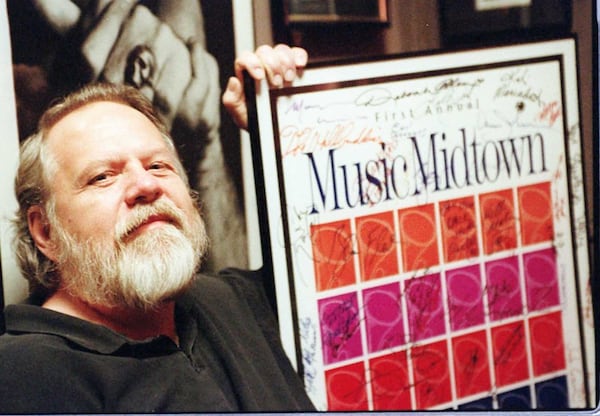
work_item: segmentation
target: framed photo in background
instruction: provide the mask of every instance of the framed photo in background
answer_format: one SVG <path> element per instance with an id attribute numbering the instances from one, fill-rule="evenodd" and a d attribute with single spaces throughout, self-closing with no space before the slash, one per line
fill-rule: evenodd
<path id="1" fill-rule="evenodd" d="M 581 410 L 595 407 L 595 352 L 588 248 L 579 123 L 575 41 L 572 37 L 519 44 L 395 57 L 363 62 L 328 64 L 309 67 L 292 86 L 273 90 L 248 82 L 250 119 L 266 270 L 273 272 L 282 340 L 287 353 L 304 379 L 306 389 L 319 410 L 339 411 L 388 410 Z"/>
<path id="2" fill-rule="evenodd" d="M 212 238 L 211 252 L 204 263 L 205 270 L 218 270 L 225 267 L 248 267 L 248 248 L 239 140 L 226 140 L 240 133 L 220 103 L 220 95 L 231 72 L 235 56 L 231 1 L 217 2 L 206 0 L 147 2 L 111 0 L 102 2 L 7 0 L 0 16 L 3 68 L 1 77 L 7 84 L 2 90 L 3 115 L 11 122 L 2 124 L 6 129 L 3 141 L 3 168 L 16 170 L 19 143 L 32 133 L 44 109 L 55 99 L 87 83 L 102 81 L 132 85 L 141 90 L 154 104 L 157 111 L 167 124 L 192 187 L 200 194 L 208 235 Z M 4 260 L 13 254 L 8 230 L 2 241 L 2 264 L 6 305 L 22 300 L 27 295 L 26 284 L 14 262 Z M 1 208 L 11 212 L 6 219 L 13 216 L 13 170 L 7 174 L 10 186 L 2 187 Z M 17 131 L 13 132 L 12 125 L 16 123 Z"/>
<path id="3" fill-rule="evenodd" d="M 439 5 L 441 40 L 445 47 L 474 45 L 488 43 L 508 42 L 515 39 L 534 38 L 547 38 L 553 36 L 566 36 L 571 32 L 572 16 L 572 0 L 439 0 Z"/>
<path id="4" fill-rule="evenodd" d="M 387 23 L 388 19 L 387 0 L 283 0 L 284 4 L 284 13 L 285 19 L 288 24 L 321 23 Z"/>

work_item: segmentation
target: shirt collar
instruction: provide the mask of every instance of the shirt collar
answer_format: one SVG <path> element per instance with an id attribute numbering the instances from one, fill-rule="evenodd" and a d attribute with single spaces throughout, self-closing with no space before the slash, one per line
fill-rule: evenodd
<path id="1" fill-rule="evenodd" d="M 134 341 L 106 327 L 38 306 L 22 304 L 7 306 L 5 310 L 6 333 L 14 335 L 29 333 L 45 334 L 58 336 L 68 340 L 88 350 L 95 351 L 102 354 L 112 354 L 124 347 L 129 346 L 138 347 L 166 337 L 160 337 L 142 341 Z"/>

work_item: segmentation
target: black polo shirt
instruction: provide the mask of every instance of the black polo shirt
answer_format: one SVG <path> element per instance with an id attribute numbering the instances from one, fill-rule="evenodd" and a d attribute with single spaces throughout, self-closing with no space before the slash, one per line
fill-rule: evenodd
<path id="1" fill-rule="evenodd" d="M 216 277 L 202 275 L 195 286 L 177 302 L 176 317 L 180 347 L 164 336 L 142 341 L 133 341 L 105 327 L 33 305 L 10 305 L 5 310 L 7 331 L 0 339 L 0 413 L 160 413 L 251 411 L 292 411 L 313 409 L 300 380 L 289 363 L 280 344 L 276 325 L 265 298 L 256 282 L 259 274 L 229 270 Z"/>

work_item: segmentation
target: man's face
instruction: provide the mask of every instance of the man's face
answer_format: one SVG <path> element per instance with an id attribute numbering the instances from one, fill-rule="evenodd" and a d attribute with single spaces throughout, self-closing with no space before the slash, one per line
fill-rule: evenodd
<path id="1" fill-rule="evenodd" d="M 90 302 L 129 306 L 152 303 L 173 295 L 186 286 L 206 245 L 204 227 L 187 186 L 176 170 L 177 159 L 156 127 L 143 115 L 129 106 L 111 102 L 97 102 L 85 106 L 69 114 L 50 129 L 47 138 L 48 153 L 54 161 L 50 183 L 55 215 L 51 220 L 50 236 L 56 247 L 45 254 L 57 262 L 62 283 L 75 294 Z M 110 300 L 102 292 L 117 292 Z M 128 287 L 133 287 L 132 293 L 122 294 Z M 141 291 L 154 293 L 137 295 Z"/>

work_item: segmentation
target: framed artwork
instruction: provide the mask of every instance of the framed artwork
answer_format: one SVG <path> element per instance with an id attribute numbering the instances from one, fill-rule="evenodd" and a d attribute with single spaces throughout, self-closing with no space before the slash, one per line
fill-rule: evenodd
<path id="1" fill-rule="evenodd" d="M 303 378 L 308 393 L 319 410 L 339 411 L 424 410 L 590 409 L 595 403 L 594 331 L 589 293 L 590 277 L 579 126 L 575 42 L 571 37 L 522 44 L 394 57 L 365 62 L 343 62 L 309 67 L 292 86 L 270 90 L 263 84 L 247 83 L 256 93 L 249 98 L 255 160 L 262 227 L 265 268 L 273 273 L 282 340 L 287 353 Z"/>
<path id="2" fill-rule="evenodd" d="M 572 0 L 439 0 L 439 8 L 441 39 L 445 46 L 456 46 L 479 45 L 486 43 L 510 42 L 515 39 L 565 36 L 570 33 L 572 20 Z"/>
<path id="3" fill-rule="evenodd" d="M 0 206 L 6 211 L 6 224 L 10 222 L 16 208 L 12 183 L 18 162 L 18 145 L 34 131 L 38 119 L 50 102 L 84 84 L 101 81 L 133 85 L 149 98 L 169 128 L 191 185 L 199 194 L 203 204 L 203 215 L 212 244 L 210 253 L 203 265 L 205 270 L 216 270 L 231 266 L 244 268 L 248 266 L 248 245 L 239 141 L 230 139 L 240 132 L 220 103 L 220 94 L 233 70 L 235 56 L 231 1 L 218 2 L 203 0 L 123 3 L 115 0 L 95 2 L 8 0 L 1 10 L 0 31 L 3 91 L 2 97 L 5 132 L 3 142 L 2 167 L 8 170 L 6 177 L 9 186 L 1 186 Z M 27 294 L 26 281 L 21 277 L 11 249 L 12 228 L 8 225 L 2 235 L 2 264 L 6 305 L 22 300 Z"/>
<path id="4" fill-rule="evenodd" d="M 354 23 L 358 22 L 367 23 L 387 23 L 388 19 L 387 0 L 284 0 L 285 19 L 288 24 L 305 23 Z"/>

